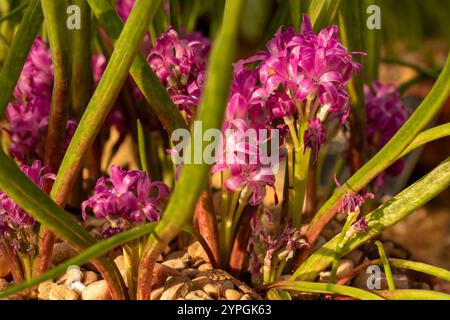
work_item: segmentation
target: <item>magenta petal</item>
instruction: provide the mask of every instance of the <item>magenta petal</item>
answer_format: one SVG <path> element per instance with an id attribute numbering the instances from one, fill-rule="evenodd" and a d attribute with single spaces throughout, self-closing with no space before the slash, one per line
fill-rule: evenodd
<path id="1" fill-rule="evenodd" d="M 234 175 L 225 182 L 225 187 L 228 191 L 233 192 L 239 189 L 245 181 L 245 180 L 243 177 Z"/>

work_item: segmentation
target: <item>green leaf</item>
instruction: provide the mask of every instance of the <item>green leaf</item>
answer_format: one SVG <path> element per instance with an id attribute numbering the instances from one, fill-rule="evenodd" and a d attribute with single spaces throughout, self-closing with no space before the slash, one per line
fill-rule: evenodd
<path id="1" fill-rule="evenodd" d="M 0 23 L 12 19 L 28 7 L 29 3 L 25 2 L 12 10 L 7 14 L 4 16 L 0 18 Z"/>
<path id="2" fill-rule="evenodd" d="M 366 120 L 365 111 L 365 99 L 363 87 L 364 82 L 363 79 L 364 73 L 362 72 L 358 75 L 354 75 L 348 86 L 349 90 L 350 106 L 351 145 L 352 157 L 351 169 L 356 171 L 365 159 L 366 142 L 365 133 L 365 124 Z M 347 0 L 340 3 L 339 14 L 340 35 L 344 45 L 349 50 L 353 52 L 361 52 L 364 50 L 363 45 L 363 29 L 366 29 L 362 22 L 362 9 L 360 0 Z M 354 60 L 361 63 L 361 56 L 355 55 Z"/>
<path id="3" fill-rule="evenodd" d="M 300 32 L 301 20 L 301 0 L 289 0 L 290 8 L 291 22 L 294 27 L 296 31 L 296 32 Z"/>
<path id="4" fill-rule="evenodd" d="M 364 59 L 364 69 L 363 71 L 366 78 L 367 83 L 370 83 L 374 81 L 378 80 L 379 66 L 380 57 L 381 51 L 381 30 L 375 29 L 368 29 L 361 20 L 363 28 L 362 28 L 364 48 L 363 51 L 367 54 Z M 363 0 L 362 10 L 363 17 L 368 18 L 367 12 L 364 12 L 367 7 L 371 5 L 379 5 L 379 0 Z"/>
<path id="5" fill-rule="evenodd" d="M 45 227 L 79 251 L 82 251 L 95 243 L 95 239 L 83 228 L 74 220 L 72 216 L 59 207 L 47 194 L 36 186 L 17 166 L 14 161 L 7 157 L 1 149 L 0 152 L 0 189 L 24 210 L 33 217 Z M 97 266 L 101 268 L 102 275 L 107 279 L 112 279 L 111 284 L 117 287 L 113 290 L 117 292 L 122 292 L 122 297 L 126 296 L 121 287 L 120 274 L 115 265 L 105 258 L 99 258 Z"/>
<path id="6" fill-rule="evenodd" d="M 430 265 L 424 263 L 406 260 L 389 258 L 388 260 L 391 266 L 397 268 L 413 270 L 419 272 L 425 273 L 445 280 L 450 282 L 450 271 L 445 269 Z"/>
<path id="7" fill-rule="evenodd" d="M 398 160 L 404 156 L 414 150 L 426 144 L 435 140 L 450 136 L 450 123 L 440 125 L 424 131 L 418 135 L 416 137 L 410 144 L 398 157 Z"/>
<path id="8" fill-rule="evenodd" d="M 18 80 L 26 59 L 41 25 L 43 20 L 43 15 L 40 2 L 39 0 L 30 0 L 18 29 L 15 35 L 14 40 L 8 52 L 8 54 L 0 73 L 0 117 L 2 117 L 6 107 L 10 100 L 14 89 Z"/>
<path id="9" fill-rule="evenodd" d="M 147 158 L 147 154 L 145 138 L 144 130 L 142 124 L 139 119 L 138 121 L 137 119 L 138 139 L 138 144 L 140 160 L 141 166 L 143 170 L 149 174 Z"/>
<path id="10" fill-rule="evenodd" d="M 316 32 L 332 24 L 337 14 L 339 6 L 341 1 L 339 0 L 311 0 L 306 12 L 310 19 L 314 30 Z"/>
<path id="11" fill-rule="evenodd" d="M 408 289 L 402 290 L 392 290 L 374 291 L 379 295 L 389 300 L 450 300 L 450 295 L 440 292 L 428 290 Z"/>
<path id="12" fill-rule="evenodd" d="M 119 93 L 126 79 L 128 72 L 139 49 L 141 42 L 161 1 L 154 1 L 138 1 L 135 5 L 121 33 L 105 71 L 80 122 L 64 157 L 51 193 L 52 198 L 59 204 L 64 203 L 73 187 L 84 160 L 86 154 L 100 130 L 102 125 Z M 97 12 L 97 6 L 93 6 L 92 3 L 103 3 L 101 0 L 88 1 L 95 14 Z M 112 15 L 110 11 L 102 13 L 109 17 L 108 21 L 113 21 L 116 14 Z"/>
<path id="13" fill-rule="evenodd" d="M 0 292 L 0 298 L 3 298 L 29 288 L 33 287 L 46 280 L 54 279 L 65 272 L 69 266 L 76 265 L 80 266 L 90 261 L 106 254 L 111 250 L 117 247 L 125 244 L 135 239 L 137 239 L 153 231 L 157 223 L 157 222 L 142 225 L 120 233 L 107 239 L 97 243 L 85 249 L 78 255 L 60 264 L 44 274 L 12 287 Z"/>
<path id="14" fill-rule="evenodd" d="M 138 52 L 129 72 L 135 82 L 139 88 L 168 133 L 171 134 L 173 130 L 180 128 L 189 129 L 177 108 L 172 102 L 166 90 L 150 67 L 144 56 Z M 94 14 L 104 28 L 109 37 L 114 41 L 118 39 L 123 27 L 122 23 L 113 6 L 106 0 L 87 0 Z"/>
<path id="15" fill-rule="evenodd" d="M 450 157 L 436 168 L 419 180 L 388 201 L 366 216 L 368 223 L 368 232 L 355 234 L 347 239 L 345 243 L 341 246 L 343 255 L 353 250 L 365 242 L 381 233 L 385 229 L 393 225 L 410 214 L 412 212 L 422 206 L 450 185 Z M 309 281 L 314 280 L 319 274 L 323 270 L 332 263 L 334 257 L 334 253 L 338 239 L 338 235 L 315 252 L 305 261 L 299 267 L 292 276 L 291 279 L 295 279 Z"/>
<path id="16" fill-rule="evenodd" d="M 356 288 L 347 286 L 332 284 L 301 281 L 279 281 L 264 287 L 270 289 L 277 289 L 292 290 L 296 291 L 316 293 L 335 294 L 343 295 L 355 298 L 362 300 L 383 300 L 383 298 L 378 295 L 371 292 Z"/>
<path id="17" fill-rule="evenodd" d="M 72 30 L 73 37 L 72 52 L 72 77 L 71 86 L 73 94 L 71 96 L 72 109 L 79 120 L 89 102 L 93 85 L 93 76 L 91 58 L 92 60 L 91 39 L 91 13 L 90 8 L 86 0 L 72 0 L 73 4 L 79 6 L 81 17 L 81 28 L 78 30 Z"/>
<path id="18" fill-rule="evenodd" d="M 397 160 L 402 153 L 437 113 L 447 98 L 450 88 L 450 55 L 449 55 L 443 70 L 430 92 L 420 105 L 408 120 L 389 142 L 369 161 L 350 178 L 343 186 L 344 189 L 351 193 L 357 192 L 363 188 L 379 174 Z M 340 203 L 345 195 L 345 191 L 339 188 L 333 195 L 320 209 L 314 217 L 310 224 L 306 233 L 308 241 L 313 243 L 324 227 L 334 216 Z"/>
<path id="19" fill-rule="evenodd" d="M 389 290 L 395 290 L 395 284 L 393 278 L 392 273 L 389 262 L 386 256 L 382 242 L 378 241 L 375 241 L 375 243 L 378 248 L 380 258 L 382 261 L 383 266 L 387 281 Z"/>

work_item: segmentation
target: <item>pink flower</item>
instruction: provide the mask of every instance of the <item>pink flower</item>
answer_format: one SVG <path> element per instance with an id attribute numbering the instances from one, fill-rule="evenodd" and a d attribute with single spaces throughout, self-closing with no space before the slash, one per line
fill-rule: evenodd
<path id="1" fill-rule="evenodd" d="M 135 0 L 117 0 L 116 7 L 118 14 L 122 20 L 123 21 L 125 22 L 126 21 L 134 6 L 135 2 Z"/>
<path id="2" fill-rule="evenodd" d="M 50 100 L 53 84 L 53 69 L 51 52 L 46 43 L 38 36 L 35 40 L 25 63 L 18 82 L 14 92 L 14 96 L 18 101 L 22 101 L 33 98 L 37 96 L 43 96 L 47 99 Z"/>
<path id="3" fill-rule="evenodd" d="M 136 224 L 155 221 L 159 220 L 161 212 L 157 202 L 169 193 L 169 189 L 164 183 L 157 181 L 151 182 L 144 171 L 134 170 L 125 171 L 115 164 L 110 168 L 110 178 L 103 177 L 98 180 L 94 190 L 94 194 L 87 200 L 82 203 L 82 212 L 85 219 L 87 218 L 87 210 L 89 207 L 97 218 L 106 218 L 109 223 L 108 227 L 104 230 L 105 235 L 110 235 L 128 229 Z M 153 191 L 157 192 L 153 195 Z"/>
<path id="4" fill-rule="evenodd" d="M 392 84 L 383 84 L 379 82 L 374 82 L 371 87 L 365 86 L 366 123 L 367 133 L 367 142 L 369 147 L 375 152 L 379 150 L 390 140 L 406 121 L 409 117 L 411 112 L 401 99 L 397 88 Z M 396 176 L 402 172 L 404 165 L 404 160 L 400 159 L 393 164 L 375 179 L 375 184 L 376 188 L 380 188 L 383 184 L 387 175 Z"/>
<path id="5" fill-rule="evenodd" d="M 53 79 L 53 69 L 51 57 L 51 53 L 46 44 L 38 37 L 37 37 L 28 56 L 18 82 L 14 91 L 14 95 L 15 101 L 9 104 L 6 109 L 6 123 L 1 128 L 7 132 L 11 141 L 9 148 L 10 154 L 17 160 L 22 163 L 29 162 L 43 157 L 45 141 L 47 133 L 48 121 L 52 93 Z M 73 118 L 69 118 L 67 123 L 66 142 L 67 147 L 73 135 L 77 124 Z"/>
<path id="6" fill-rule="evenodd" d="M 256 165 L 233 165 L 229 166 L 223 165 L 217 165 L 212 169 L 212 173 L 229 168 L 231 173 L 231 177 L 225 181 L 225 187 L 229 192 L 233 192 L 240 190 L 249 197 L 249 205 L 256 206 L 262 202 L 266 194 L 266 186 L 272 187 L 275 190 L 274 184 L 275 182 L 275 176 L 270 168 L 266 168 Z M 277 204 L 278 200 L 275 192 L 275 201 Z"/>
<path id="7" fill-rule="evenodd" d="M 32 248 L 33 244 L 31 242 L 33 234 L 33 227 L 35 224 L 35 219 L 27 213 L 9 197 L 0 190 L 0 239 L 3 238 L 7 240 L 16 252 L 20 251 L 24 251 L 28 252 Z M 42 190 L 46 181 L 55 179 L 55 175 L 49 172 L 49 168 L 47 166 L 43 166 L 39 160 L 35 160 L 31 166 L 21 165 L 20 168 L 24 174 Z"/>
<path id="8" fill-rule="evenodd" d="M 368 231 L 368 221 L 364 218 L 366 217 L 361 217 L 352 227 L 355 232 L 362 232 L 367 233 Z"/>
<path id="9" fill-rule="evenodd" d="M 182 110 L 186 111 L 188 115 L 192 115 L 191 106 L 197 107 L 199 100 L 206 70 L 206 64 L 211 42 L 197 33 L 192 34 L 182 37 L 173 29 L 169 27 L 169 30 L 156 40 L 156 44 L 151 50 L 148 59 L 151 68 L 157 75 L 167 90 L 172 99 Z"/>
<path id="10" fill-rule="evenodd" d="M 334 179 L 336 184 L 339 188 L 345 192 L 345 196 L 343 200 L 339 204 L 338 212 L 349 214 L 353 212 L 359 212 L 359 211 L 367 199 L 373 199 L 374 195 L 371 193 L 365 191 L 365 190 L 352 194 L 346 191 L 339 182 L 335 175 Z"/>
<path id="11" fill-rule="evenodd" d="M 318 98 L 325 117 L 329 112 L 341 114 L 343 122 L 348 112 L 348 98 L 345 87 L 352 74 L 359 72 L 361 65 L 352 61 L 352 56 L 357 53 L 348 52 L 337 39 L 338 29 L 335 25 L 324 29 L 317 34 L 312 31 L 310 22 L 307 16 L 303 17 L 302 32 L 296 36 L 290 28 L 283 33 L 280 28 L 275 37 L 268 45 L 269 52 L 265 56 L 260 69 L 260 79 L 265 91 L 265 95 L 270 96 L 282 88 L 293 100 L 300 101 Z"/>

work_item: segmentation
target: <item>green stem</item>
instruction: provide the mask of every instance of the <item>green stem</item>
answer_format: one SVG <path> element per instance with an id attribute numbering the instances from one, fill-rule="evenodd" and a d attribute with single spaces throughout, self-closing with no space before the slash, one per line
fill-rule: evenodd
<path id="1" fill-rule="evenodd" d="M 129 242 L 123 246 L 123 250 L 124 264 L 126 272 L 129 295 L 130 299 L 135 300 L 136 295 L 137 281 L 137 275 L 139 263 L 139 240 L 137 239 Z"/>
<path id="2" fill-rule="evenodd" d="M 391 269 L 383 247 L 383 244 L 379 241 L 375 241 L 375 243 L 378 249 L 380 258 L 383 262 L 383 265 L 388 285 L 389 290 L 395 290 L 395 284 L 393 278 Z"/>
<path id="3" fill-rule="evenodd" d="M 92 57 L 91 42 L 91 12 L 88 3 L 84 0 L 73 0 L 73 4 L 78 6 L 80 8 L 81 22 L 80 29 L 71 31 L 73 35 L 72 54 L 72 82 L 71 80 L 72 89 L 71 102 L 73 111 L 77 115 L 77 119 L 80 120 L 83 113 L 89 102 L 92 88 L 93 80 L 91 57 Z"/>
<path id="4" fill-rule="evenodd" d="M 435 140 L 450 136 L 450 123 L 445 123 L 447 124 L 440 125 L 424 131 L 417 136 L 409 145 L 397 158 L 399 159 L 403 157 L 414 150 L 426 144 Z"/>
<path id="5" fill-rule="evenodd" d="M 415 271 L 420 272 L 431 275 L 438 278 L 450 281 L 450 271 L 434 266 L 419 262 L 412 261 L 399 259 L 395 259 L 389 258 L 388 261 L 391 266 L 398 269 L 414 270 Z M 362 271 L 368 269 L 366 268 L 372 265 L 380 265 L 384 263 L 381 259 L 376 259 L 363 263 L 356 267 L 347 274 L 340 279 L 337 284 L 344 284 L 356 276 Z"/>
<path id="6" fill-rule="evenodd" d="M 32 278 L 32 258 L 30 254 L 25 254 L 19 253 L 19 258 L 21 262 L 23 271 L 24 272 L 25 280 L 28 280 Z"/>
<path id="7" fill-rule="evenodd" d="M 139 153 L 141 166 L 143 170 L 149 174 L 146 145 L 145 138 L 144 130 L 141 122 L 138 118 L 137 123 L 138 135 L 138 139 Z"/>
<path id="8" fill-rule="evenodd" d="M 361 289 L 340 285 L 325 283 L 320 283 L 300 281 L 281 281 L 265 286 L 264 285 L 264 289 L 281 289 L 315 293 L 338 294 L 352 297 L 363 300 L 383 300 L 383 298 L 376 294 Z"/>
<path id="9" fill-rule="evenodd" d="M 356 220 L 358 216 L 359 213 L 355 212 L 351 212 L 353 213 L 348 214 L 346 221 L 339 235 L 338 234 L 338 239 L 334 253 L 334 257 L 332 265 L 331 274 L 331 278 L 330 282 L 332 283 L 336 283 L 336 277 L 337 269 L 339 265 L 340 259 L 342 255 L 342 249 L 343 241 L 347 233 L 351 226 Z"/>
<path id="10" fill-rule="evenodd" d="M 45 21 L 45 25 L 48 33 L 52 57 L 54 73 L 54 80 L 46 143 L 45 148 L 45 163 L 50 166 L 52 171 L 56 172 L 62 159 L 65 140 L 66 124 L 68 112 L 68 107 L 70 84 L 70 56 L 69 35 L 65 20 L 60 18 L 66 14 L 68 2 L 63 0 L 58 1 L 50 0 L 41 0 Z"/>
<path id="11" fill-rule="evenodd" d="M 44 163 L 49 166 L 52 173 L 58 170 L 64 152 L 65 138 L 69 105 L 70 79 L 71 75 L 70 64 L 71 57 L 69 45 L 69 33 L 64 19 L 59 18 L 66 14 L 68 2 L 63 0 L 59 1 L 47 0 L 41 1 L 46 31 L 47 29 L 51 50 L 54 76 L 53 87 L 45 148 Z M 49 266 L 55 240 L 55 236 L 43 226 L 40 231 L 40 239 L 38 256 L 36 260 L 35 271 L 38 274 L 45 272 Z M 50 192 L 51 186 L 51 182 L 44 186 L 45 192 Z M 61 206 L 64 204 L 57 203 Z"/>
<path id="12" fill-rule="evenodd" d="M 306 119 L 300 122 L 299 139 L 298 137 L 299 147 L 294 149 L 294 174 L 293 189 L 289 201 L 288 208 L 289 215 L 292 219 L 293 225 L 295 227 L 300 227 L 301 225 L 306 193 L 307 183 L 307 179 L 309 170 L 311 151 L 308 147 L 305 151 L 303 137 L 308 127 L 308 123 Z"/>

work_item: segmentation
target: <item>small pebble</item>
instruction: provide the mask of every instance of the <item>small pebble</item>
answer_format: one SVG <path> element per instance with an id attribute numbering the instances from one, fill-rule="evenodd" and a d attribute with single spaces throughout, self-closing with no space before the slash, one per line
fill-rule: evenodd
<path id="1" fill-rule="evenodd" d="M 205 263 L 201 265 L 198 268 L 199 271 L 202 271 L 213 270 L 213 268 L 211 264 L 209 263 Z"/>
<path id="2" fill-rule="evenodd" d="M 111 300 L 111 297 L 107 283 L 104 279 L 99 281 L 95 282 L 86 287 L 82 293 L 82 297 L 81 295 L 82 300 Z"/>
<path id="3" fill-rule="evenodd" d="M 343 258 L 340 262 L 336 271 L 336 277 L 339 279 L 343 277 L 349 273 L 354 267 L 352 260 L 344 259 Z"/>
<path id="4" fill-rule="evenodd" d="M 160 288 L 153 289 L 151 292 L 150 297 L 151 300 L 158 300 L 160 299 L 162 294 L 164 290 L 164 287 L 160 287 Z"/>
<path id="5" fill-rule="evenodd" d="M 95 272 L 91 271 L 86 271 L 84 274 L 84 285 L 87 286 L 97 281 L 98 280 L 98 276 Z"/>
<path id="6" fill-rule="evenodd" d="M 241 300 L 252 300 L 251 296 L 248 294 L 243 295 L 240 299 Z"/>
<path id="7" fill-rule="evenodd" d="M 224 289 L 225 290 L 230 289 L 234 289 L 234 285 L 233 281 L 229 280 L 225 280 L 220 282 Z"/>
<path id="8" fill-rule="evenodd" d="M 48 295 L 48 299 L 51 300 L 78 300 L 78 294 L 73 290 L 69 288 L 64 285 L 56 285 L 51 288 Z"/>
<path id="9" fill-rule="evenodd" d="M 164 291 L 161 296 L 160 300 L 176 300 L 181 297 L 184 297 L 189 291 L 192 285 L 191 280 L 185 277 L 170 276 L 167 280 L 164 286 Z"/>
<path id="10" fill-rule="evenodd" d="M 161 263 L 164 265 L 177 270 L 182 270 L 186 268 L 187 266 L 187 264 L 180 258 L 175 259 L 167 260 Z"/>
<path id="11" fill-rule="evenodd" d="M 48 281 L 41 282 L 38 287 L 38 299 L 43 300 L 49 300 L 49 293 L 52 288 L 57 285 L 51 280 L 46 280 Z"/>
<path id="12" fill-rule="evenodd" d="M 185 297 L 186 300 L 212 300 L 212 299 L 207 293 L 202 290 L 194 290 L 196 291 L 189 292 Z"/>
<path id="13" fill-rule="evenodd" d="M 203 290 L 210 296 L 216 299 L 220 298 L 219 297 L 223 296 L 224 288 L 220 283 L 209 283 L 203 286 Z"/>
<path id="14" fill-rule="evenodd" d="M 7 287 L 8 289 L 9 284 L 5 279 L 1 278 L 0 279 L 0 291 L 5 290 Z"/>
<path id="15" fill-rule="evenodd" d="M 201 243 L 197 241 L 193 243 L 188 247 L 188 253 L 190 256 L 195 261 L 203 259 L 204 261 L 208 260 L 208 257 L 201 244 L 199 244 Z"/>
<path id="16" fill-rule="evenodd" d="M 59 242 L 61 243 L 56 243 L 53 248 L 53 250 L 51 262 L 55 265 L 59 264 L 77 255 L 77 251 L 70 246 L 64 242 Z"/>
<path id="17" fill-rule="evenodd" d="M 199 271 L 197 269 L 191 268 L 186 268 L 188 269 L 181 270 L 181 273 L 185 276 L 191 279 L 195 278 L 197 275 Z"/>
<path id="18" fill-rule="evenodd" d="M 187 251 L 185 250 L 177 250 L 179 251 L 174 251 L 168 254 L 165 258 L 165 260 L 180 259 L 185 258 L 187 255 Z"/>
<path id="19" fill-rule="evenodd" d="M 225 292 L 225 298 L 228 300 L 240 300 L 242 296 L 242 294 L 236 290 L 232 289 L 227 289 Z"/>

